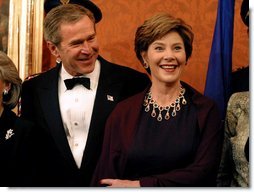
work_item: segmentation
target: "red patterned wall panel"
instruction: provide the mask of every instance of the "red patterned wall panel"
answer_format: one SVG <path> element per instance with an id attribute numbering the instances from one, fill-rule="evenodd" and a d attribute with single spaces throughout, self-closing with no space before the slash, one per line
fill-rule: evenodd
<path id="1" fill-rule="evenodd" d="M 182 18 L 191 25 L 195 34 L 193 54 L 189 61 L 184 74 L 183 80 L 190 84 L 203 93 L 204 88 L 209 57 L 213 34 L 217 11 L 218 0 L 188 0 L 151 0 L 147 1 L 143 0 L 92 0 L 101 8 L 103 15 L 103 19 L 97 25 L 97 29 L 100 46 L 100 54 L 107 59 L 118 64 L 128 66 L 143 72 L 145 71 L 135 56 L 134 49 L 134 37 L 136 29 L 144 20 L 153 15 L 160 12 L 167 12 L 178 17 Z M 235 0 L 235 28 L 234 39 L 233 62 L 233 69 L 248 65 L 249 59 L 248 37 L 246 28 L 242 22 L 240 16 L 240 10 L 241 0 Z M 54 65 L 54 59 L 51 58 L 52 66 Z"/>

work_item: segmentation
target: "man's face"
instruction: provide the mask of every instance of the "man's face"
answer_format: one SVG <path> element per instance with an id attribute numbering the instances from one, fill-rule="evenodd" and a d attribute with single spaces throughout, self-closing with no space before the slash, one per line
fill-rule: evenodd
<path id="1" fill-rule="evenodd" d="M 60 58 L 65 69 L 68 73 L 74 76 L 77 76 L 90 73 L 94 70 L 96 60 L 98 56 L 99 48 L 95 30 L 95 26 L 92 20 L 88 16 L 84 16 L 82 19 L 75 23 L 63 23 L 60 28 L 60 34 L 62 38 L 60 45 L 54 48 L 52 53 L 58 58 Z"/>

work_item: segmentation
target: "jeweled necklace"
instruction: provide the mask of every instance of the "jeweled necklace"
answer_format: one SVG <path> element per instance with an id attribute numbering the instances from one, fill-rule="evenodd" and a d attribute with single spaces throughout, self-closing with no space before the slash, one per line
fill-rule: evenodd
<path id="1" fill-rule="evenodd" d="M 180 89 L 180 93 L 179 95 L 174 102 L 167 106 L 160 106 L 153 98 L 150 89 L 149 91 L 146 95 L 144 101 L 143 106 L 145 106 L 145 112 L 149 112 L 151 107 L 152 109 L 151 116 L 155 119 L 157 115 L 157 121 L 162 121 L 163 119 L 162 114 L 165 110 L 165 117 L 164 115 L 165 120 L 169 120 L 170 118 L 170 113 L 171 111 L 171 116 L 174 117 L 176 116 L 176 112 L 181 110 L 181 104 L 186 106 L 187 102 L 184 96 L 185 90 L 186 89 L 181 87 Z M 156 111 L 158 111 L 158 117 L 156 112 Z"/>

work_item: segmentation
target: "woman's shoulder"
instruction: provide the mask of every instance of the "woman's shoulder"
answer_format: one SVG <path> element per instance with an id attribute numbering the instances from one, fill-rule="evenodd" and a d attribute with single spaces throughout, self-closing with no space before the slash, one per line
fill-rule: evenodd
<path id="1" fill-rule="evenodd" d="M 219 125 L 221 124 L 220 118 L 220 114 L 219 109 L 217 105 L 213 100 L 206 96 L 202 94 L 201 93 L 190 86 L 186 84 L 185 85 L 187 94 L 189 95 L 190 101 L 195 108 L 197 112 L 198 119 L 200 127 L 201 128 L 207 127 L 206 126 L 206 121 L 209 119 L 215 123 L 216 123 Z M 221 128 L 222 126 L 217 126 Z"/>
<path id="2" fill-rule="evenodd" d="M 3 111 L 2 115 L 0 117 L 0 122 L 2 130 L 4 128 L 13 126 L 13 125 L 15 122 L 17 118 L 17 117 L 16 113 L 11 110 L 7 108 L 6 107 Z"/>
<path id="3" fill-rule="evenodd" d="M 237 92 L 231 95 L 231 96 L 228 103 L 228 107 L 231 108 L 241 109 L 249 111 L 249 106 L 250 108 L 249 101 L 249 91 L 245 91 L 247 92 Z"/>
<path id="4" fill-rule="evenodd" d="M 250 109 L 249 98 L 249 92 L 238 92 L 231 95 L 231 96 L 228 103 L 227 110 L 227 123 L 231 125 L 228 127 L 236 127 L 238 123 L 239 119 L 245 123 L 240 123 L 239 126 L 242 126 L 241 124 L 245 124 L 243 126 L 250 125 L 249 124 L 249 113 Z"/>
<path id="5" fill-rule="evenodd" d="M 186 91 L 190 97 L 191 100 L 193 104 L 197 106 L 202 108 L 203 107 L 208 108 L 206 107 L 211 107 L 216 106 L 216 103 L 211 99 L 200 92 L 190 85 L 184 82 L 181 82 L 186 89 Z"/>

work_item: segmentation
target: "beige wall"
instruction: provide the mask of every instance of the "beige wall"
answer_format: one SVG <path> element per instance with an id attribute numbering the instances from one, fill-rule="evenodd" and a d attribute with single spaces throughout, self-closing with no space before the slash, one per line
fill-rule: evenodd
<path id="1" fill-rule="evenodd" d="M 213 35 L 217 11 L 218 0 L 148 0 L 93 0 L 101 9 L 103 14 L 103 18 L 100 23 L 97 24 L 97 29 L 100 46 L 100 53 L 104 58 L 116 63 L 130 67 L 138 70 L 144 72 L 144 70 L 135 56 L 133 44 L 136 28 L 147 18 L 159 12 L 168 12 L 171 14 L 182 18 L 193 27 L 193 30 L 195 34 L 193 54 L 190 59 L 183 77 L 183 80 L 190 84 L 200 91 L 203 92 L 205 84 L 206 75 L 210 51 Z M 242 22 L 240 16 L 240 7 L 242 0 L 235 0 L 235 23 L 233 57 L 233 70 L 242 66 L 248 65 L 249 61 L 249 52 L 248 37 L 246 27 Z M 55 65 L 54 58 L 51 58 L 51 66 Z"/>

